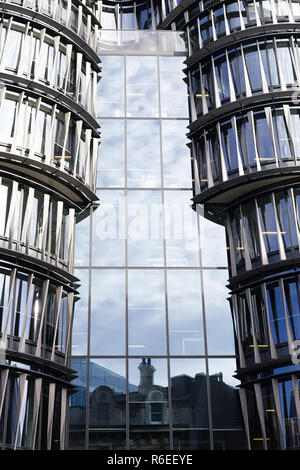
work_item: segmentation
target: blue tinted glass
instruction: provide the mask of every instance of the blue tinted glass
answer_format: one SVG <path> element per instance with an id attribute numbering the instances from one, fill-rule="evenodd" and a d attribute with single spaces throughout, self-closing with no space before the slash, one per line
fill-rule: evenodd
<path id="1" fill-rule="evenodd" d="M 276 344 L 284 343 L 288 341 L 286 327 L 283 302 L 279 286 L 277 285 L 267 286 L 267 297 L 270 320 L 273 335 L 275 343 Z"/>

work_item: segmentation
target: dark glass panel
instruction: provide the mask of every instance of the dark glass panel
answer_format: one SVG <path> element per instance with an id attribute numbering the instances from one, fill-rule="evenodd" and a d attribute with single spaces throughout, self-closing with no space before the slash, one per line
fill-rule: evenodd
<path id="1" fill-rule="evenodd" d="M 169 415 L 168 392 L 168 385 L 167 364 L 165 359 L 154 359 L 147 358 L 141 359 L 130 360 L 129 365 L 129 381 L 131 388 L 129 396 L 129 415 L 130 437 L 130 449 L 148 449 L 152 450 L 159 449 L 169 449 Z"/>
<path id="2" fill-rule="evenodd" d="M 173 434 L 174 450 L 206 450 L 210 450 L 210 440 L 209 431 L 193 429 L 189 430 L 180 430 L 174 429 Z"/>
<path id="3" fill-rule="evenodd" d="M 276 344 L 285 343 L 288 341 L 286 327 L 286 323 L 285 319 L 283 302 L 279 286 L 274 283 L 267 285 L 267 293 L 268 307 L 271 326 L 275 343 Z"/>
<path id="4" fill-rule="evenodd" d="M 173 428 L 197 428 L 208 428 L 207 387 L 205 361 L 202 359 L 171 359 L 170 363 L 171 383 L 171 389 L 173 416 Z"/>

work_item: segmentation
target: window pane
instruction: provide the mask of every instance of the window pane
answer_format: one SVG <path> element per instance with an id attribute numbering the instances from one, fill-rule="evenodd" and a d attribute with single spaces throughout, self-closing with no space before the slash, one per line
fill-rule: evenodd
<path id="1" fill-rule="evenodd" d="M 230 429 L 243 430 L 243 420 L 237 386 L 241 383 L 233 377 L 237 368 L 236 359 L 209 359 L 209 366 L 210 390 L 211 395 L 213 428 L 218 429 Z"/>
<path id="2" fill-rule="evenodd" d="M 171 379 L 171 391 L 173 415 L 173 428 L 203 428 L 208 428 L 207 388 L 205 359 L 171 359 L 170 363 Z"/>
<path id="3" fill-rule="evenodd" d="M 130 437 L 130 449 L 169 449 L 169 416 L 168 393 L 168 386 L 167 363 L 165 359 L 152 359 L 148 358 L 144 359 L 129 360 L 129 382 L 131 389 L 129 397 L 129 415 Z"/>
<path id="4" fill-rule="evenodd" d="M 158 117 L 158 87 L 157 58 L 149 56 L 141 57 L 128 56 L 126 59 L 127 81 L 127 117 Z"/>
<path id="5" fill-rule="evenodd" d="M 125 360 L 121 359 L 93 359 L 90 363 L 90 385 L 89 408 L 89 449 L 105 450 L 120 449 L 125 449 L 125 426 L 126 422 L 125 418 L 126 396 L 126 385 Z"/>
<path id="6" fill-rule="evenodd" d="M 125 150 L 124 127 L 124 120 L 115 119 L 103 119 L 99 121 L 101 129 L 101 144 L 99 147 L 98 166 L 97 173 L 97 186 L 120 187 L 124 187 L 125 183 L 125 177 L 124 173 L 125 165 Z"/>
<path id="7" fill-rule="evenodd" d="M 204 347 L 203 328 L 201 290 L 200 275 L 199 271 L 179 270 L 168 270 L 167 278 L 168 290 L 168 309 L 169 329 L 170 355 L 200 355 L 204 354 Z"/>
<path id="8" fill-rule="evenodd" d="M 76 372 L 77 378 L 71 384 L 76 386 L 76 392 L 70 395 L 70 400 L 70 449 L 75 450 L 85 449 L 85 443 L 86 403 L 87 383 L 87 359 L 73 359 L 71 362 L 71 368 Z"/>
<path id="9" fill-rule="evenodd" d="M 73 322 L 72 341 L 72 355 L 86 355 L 87 353 L 88 320 L 88 308 L 89 286 L 89 273 L 88 269 L 79 269 L 75 271 L 74 275 L 80 279 L 80 287 L 78 288 L 79 294 L 79 300 L 75 304 L 74 318 Z"/>
<path id="10" fill-rule="evenodd" d="M 199 245 L 198 240 L 197 217 L 196 212 L 190 207 L 192 195 L 191 191 L 165 191 L 164 195 L 165 201 L 165 214 L 166 236 L 167 266 L 179 266 L 183 267 L 194 266 L 199 266 Z"/>
<path id="11" fill-rule="evenodd" d="M 129 354 L 133 355 L 146 354 L 166 354 L 166 336 L 165 313 L 164 284 L 163 270 L 130 270 L 128 273 L 128 302 Z"/>
<path id="12" fill-rule="evenodd" d="M 209 220 L 204 217 L 200 216 L 200 226 L 201 244 L 202 266 L 209 267 L 227 267 L 227 256 L 226 243 L 225 230 L 224 226 L 218 224 Z"/>
<path id="13" fill-rule="evenodd" d="M 76 224 L 75 229 L 75 247 L 74 262 L 75 266 L 89 266 L 89 248 L 90 242 L 89 244 L 90 232 L 90 219 L 91 218 L 87 217 Z"/>
<path id="14" fill-rule="evenodd" d="M 112 190 L 99 190 L 100 205 L 92 215 L 93 231 L 92 236 L 93 240 L 92 247 L 92 266 L 123 266 L 125 262 L 125 198 L 124 191 Z"/>
<path id="15" fill-rule="evenodd" d="M 160 57 L 160 82 L 161 104 L 161 117 L 171 117 L 184 118 L 188 117 L 187 85 L 183 80 L 185 76 L 183 70 L 185 67 L 184 63 L 185 57 Z"/>
<path id="16" fill-rule="evenodd" d="M 122 270 L 101 270 L 97 269 L 92 271 L 91 306 L 91 333 L 90 342 L 91 355 L 116 355 L 125 353 L 125 272 Z"/>
<path id="17" fill-rule="evenodd" d="M 161 186 L 161 173 L 160 150 L 160 131 L 159 120 L 127 120 L 127 167 L 128 187 L 157 187 Z"/>
<path id="18" fill-rule="evenodd" d="M 188 121 L 182 120 L 162 120 L 162 151 L 164 175 L 164 187 L 171 188 L 190 188 L 192 184 L 191 167 L 190 152 L 187 146 L 187 139 L 186 137 Z"/>
<path id="19" fill-rule="evenodd" d="M 97 89 L 97 115 L 100 117 L 119 117 L 124 116 L 125 86 L 124 65 L 124 57 L 120 56 L 101 56 L 101 66 L 102 70 L 101 75 L 102 76 L 101 81 Z"/>
<path id="20" fill-rule="evenodd" d="M 160 191 L 128 191 L 128 261 L 128 266 L 163 266 L 163 262 L 162 221 L 162 215 L 163 209 Z"/>
<path id="21" fill-rule="evenodd" d="M 228 279 L 228 274 L 227 270 L 204 270 L 203 275 L 205 308 L 208 342 L 208 350 L 209 354 L 219 354 L 223 355 L 230 354 L 235 354 L 233 329 L 229 303 L 227 299 L 229 296 L 229 292 L 226 286 Z"/>

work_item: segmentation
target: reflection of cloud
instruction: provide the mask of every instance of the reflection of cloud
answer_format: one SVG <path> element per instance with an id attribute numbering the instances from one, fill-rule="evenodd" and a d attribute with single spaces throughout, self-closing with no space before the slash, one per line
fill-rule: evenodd
<path id="1" fill-rule="evenodd" d="M 91 354 L 101 354 L 105 355 L 114 354 L 125 354 L 125 270 L 93 270 L 92 274 L 91 297 Z"/>
<path id="2" fill-rule="evenodd" d="M 201 249 L 202 251 L 202 262 L 203 266 L 216 267 L 227 267 L 227 254 L 226 249 L 225 228 L 200 216 Z"/>
<path id="3" fill-rule="evenodd" d="M 74 260 L 75 266 L 89 266 L 89 236 L 90 230 L 89 232 L 90 220 L 88 216 L 85 220 L 75 225 L 75 242 L 74 247 L 75 253 Z"/>
<path id="4" fill-rule="evenodd" d="M 226 286 L 228 277 L 228 272 L 225 270 L 203 270 L 204 293 L 206 318 L 208 339 L 208 349 L 210 354 L 234 354 L 234 341 L 232 321 L 229 302 L 228 303 L 229 292 Z"/>
<path id="5" fill-rule="evenodd" d="M 75 303 L 72 336 L 72 354 L 75 355 L 87 354 L 87 344 L 88 322 L 88 302 L 89 280 L 89 274 L 88 269 L 76 269 L 74 275 L 79 279 L 80 287 L 78 288 L 80 299 Z"/>

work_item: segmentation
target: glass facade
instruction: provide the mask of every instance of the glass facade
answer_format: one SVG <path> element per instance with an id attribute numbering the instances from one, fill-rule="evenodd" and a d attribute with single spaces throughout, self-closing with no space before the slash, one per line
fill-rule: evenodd
<path id="1" fill-rule="evenodd" d="M 184 30 L 188 53 L 185 72 L 188 86 L 190 120 L 189 135 L 193 157 L 194 202 L 199 212 L 203 211 L 207 218 L 226 227 L 226 248 L 228 256 L 230 300 L 236 342 L 228 341 L 225 347 L 230 352 L 234 347 L 237 355 L 237 373 L 235 378 L 241 381 L 239 389 L 247 438 L 247 447 L 254 450 L 299 449 L 299 337 L 299 252 L 298 184 L 296 174 L 299 164 L 298 137 L 299 131 L 298 102 L 299 65 L 297 23 L 299 19 L 299 1 L 246 1 L 239 0 L 224 2 L 192 2 L 166 16 L 163 1 L 161 13 L 163 20 L 159 27 Z M 207 351 L 218 351 L 219 322 L 216 313 L 221 314 L 222 308 L 217 305 L 219 297 L 215 294 L 206 307 Z M 214 407 L 214 397 L 212 393 L 212 423 L 219 423 L 218 409 Z M 220 433 L 213 431 L 216 442 L 215 448 L 223 448 L 218 441 Z M 203 288 L 206 297 L 205 280 L 210 277 L 204 271 Z M 209 338 L 210 323 L 214 332 L 213 341 Z M 296 27 L 293 34 L 288 27 L 292 23 Z M 222 324 L 221 334 L 226 333 Z"/>
<path id="2" fill-rule="evenodd" d="M 239 382 L 233 378 L 236 368 L 233 329 L 225 285 L 228 277 L 225 229 L 209 221 L 192 209 L 192 189 L 191 154 L 186 136 L 189 122 L 188 95 L 183 72 L 186 56 L 185 45 L 179 32 L 108 31 L 104 28 L 100 34 L 99 53 L 102 64 L 102 77 L 97 90 L 97 112 L 101 133 L 97 171 L 97 191 L 101 206 L 91 214 L 89 222 L 83 221 L 76 226 L 75 257 L 76 274 L 81 281 L 73 328 L 72 368 L 77 371 L 77 390 L 71 398 L 70 419 L 70 449 L 125 449 L 170 449 L 181 450 L 204 449 L 240 449 L 245 447 L 244 427 L 237 387 Z M 106 21 L 115 21 L 111 16 Z"/>
<path id="3" fill-rule="evenodd" d="M 68 442 L 67 415 L 74 373 L 70 367 L 71 338 L 75 295 L 78 279 L 73 275 L 74 257 L 74 229 L 76 221 L 82 221 L 97 197 L 95 193 L 96 162 L 99 137 L 95 108 L 95 101 L 99 69 L 96 51 L 99 23 L 87 5 L 79 5 L 76 0 L 40 1 L 14 0 L 1 5 L 0 30 L 0 119 L 2 123 L 0 133 L 0 389 L 0 450 L 66 450 Z M 79 331 L 78 344 L 83 342 L 82 331 Z"/>

